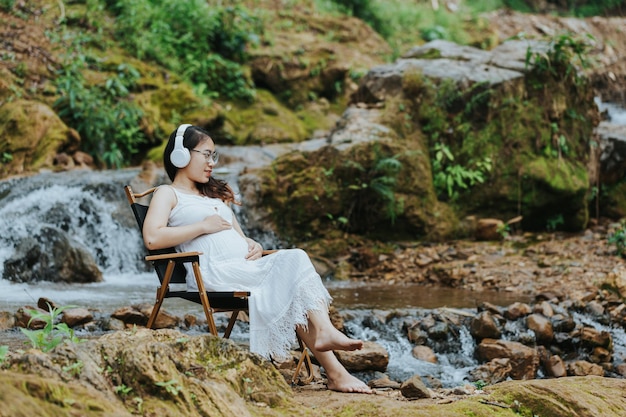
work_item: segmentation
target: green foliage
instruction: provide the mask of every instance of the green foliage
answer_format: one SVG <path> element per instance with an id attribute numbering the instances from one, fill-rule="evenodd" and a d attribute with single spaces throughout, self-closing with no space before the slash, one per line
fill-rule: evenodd
<path id="1" fill-rule="evenodd" d="M 178 394 L 182 391 L 182 387 L 179 384 L 177 380 L 168 380 L 170 381 L 160 382 L 156 382 L 155 385 L 165 388 L 166 391 L 173 396 L 178 396 Z"/>
<path id="2" fill-rule="evenodd" d="M 492 168 L 492 162 L 490 157 L 486 157 L 470 166 L 464 166 L 454 163 L 455 159 L 448 146 L 440 142 L 435 145 L 432 150 L 433 156 L 432 162 L 433 180 L 433 184 L 437 193 L 440 197 L 444 194 L 452 200 L 456 200 L 459 196 L 460 191 L 466 190 L 479 183 L 484 183 L 488 176 Z"/>
<path id="3" fill-rule="evenodd" d="M 536 51 L 529 47 L 526 54 L 526 67 L 532 66 L 537 75 L 540 80 L 547 76 L 559 80 L 572 79 L 575 84 L 579 84 L 584 78 L 580 73 L 581 70 L 589 65 L 588 58 L 588 53 L 591 46 L 589 42 L 594 40 L 593 36 L 588 34 L 584 37 L 575 34 L 567 33 L 553 36 L 547 51 Z M 543 86 L 546 82 L 537 82 L 536 88 Z"/>
<path id="4" fill-rule="evenodd" d="M 335 3 L 339 5 L 340 9 L 348 14 L 359 18 L 367 23 L 375 30 L 382 35 L 386 37 L 391 35 L 391 29 L 384 21 L 377 8 L 376 0 L 334 0 Z"/>
<path id="5" fill-rule="evenodd" d="M 479 390 L 481 390 L 487 386 L 488 385 L 485 381 L 481 380 L 479 380 L 474 382 L 474 386 Z"/>
<path id="6" fill-rule="evenodd" d="M 78 360 L 75 363 L 65 366 L 62 369 L 63 371 L 68 373 L 73 376 L 79 376 L 81 372 L 84 367 L 84 363 L 82 361 Z"/>
<path id="7" fill-rule="evenodd" d="M 470 37 L 467 32 L 467 21 L 478 21 L 481 13 L 492 11 L 502 7 L 502 0 L 467 1 L 455 2 L 460 10 L 454 13 L 450 13 L 442 2 L 436 11 L 430 1 L 400 0 L 316 0 L 316 5 L 319 10 L 345 13 L 361 18 L 386 39 L 393 50 L 393 59 L 415 45 L 415 32 L 419 33 L 424 41 L 429 41 L 435 39 L 445 39 L 461 44 L 469 44 Z"/>
<path id="8" fill-rule="evenodd" d="M 553 231 L 557 230 L 558 226 L 563 225 L 564 223 L 564 218 L 562 214 L 558 214 L 551 217 L 547 220 L 546 229 L 549 231 Z"/>
<path id="9" fill-rule="evenodd" d="M 247 79 L 239 63 L 246 59 L 246 49 L 248 45 L 258 43 L 262 28 L 261 21 L 241 5 L 232 6 L 212 5 L 203 0 L 178 1 L 174 0 L 119 0 L 108 7 L 116 15 L 115 32 L 124 47 L 138 58 L 152 60 L 181 75 L 195 84 L 204 84 L 213 95 L 231 99 L 253 100 L 254 91 L 251 81 Z"/>
<path id="10" fill-rule="evenodd" d="M 503 224 L 499 224 L 496 230 L 497 233 L 503 238 L 505 238 L 509 236 L 510 232 L 510 225 L 506 223 L 501 223 Z"/>
<path id="11" fill-rule="evenodd" d="M 56 308 L 49 307 L 49 312 L 44 312 L 37 310 L 26 310 L 31 316 L 28 325 L 34 320 L 42 320 L 45 324 L 44 328 L 35 330 L 20 328 L 21 331 L 26 335 L 32 346 L 45 352 L 49 351 L 64 341 L 68 340 L 73 343 L 77 343 L 81 341 L 74 335 L 73 329 L 69 328 L 67 324 L 58 322 L 58 318 L 63 311 L 72 306 L 64 306 Z"/>
<path id="12" fill-rule="evenodd" d="M 6 11 L 11 11 L 13 8 L 16 2 L 16 0 L 0 0 L 0 9 L 2 9 Z"/>
<path id="13" fill-rule="evenodd" d="M 114 389 L 115 393 L 122 396 L 126 396 L 127 395 L 132 391 L 132 387 L 127 387 L 127 386 L 123 384 L 121 385 L 115 386 Z"/>
<path id="14" fill-rule="evenodd" d="M 403 167 L 397 156 L 384 156 L 379 147 L 374 147 L 374 159 L 370 167 L 366 167 L 359 163 L 349 160 L 345 162 L 343 168 L 354 172 L 349 183 L 343 185 L 347 195 L 346 200 L 351 202 L 346 214 L 338 217 L 334 220 L 347 226 L 358 227 L 369 224 L 374 212 L 378 213 L 379 209 L 384 210 L 385 216 L 393 225 L 396 219 L 404 210 L 403 201 L 397 199 L 395 193 L 398 177 Z M 355 225 L 350 220 L 356 217 L 361 225 Z"/>
<path id="15" fill-rule="evenodd" d="M 1 367 L 4 363 L 8 354 L 9 348 L 9 347 L 5 345 L 1 345 L 0 348 L 0 365 Z"/>
<path id="16" fill-rule="evenodd" d="M 608 244 L 615 245 L 618 256 L 626 258 L 626 220 L 621 220 L 619 226 L 616 230 L 609 234 L 608 239 Z"/>
<path id="17" fill-rule="evenodd" d="M 420 30 L 420 35 L 423 40 L 427 42 L 434 40 L 441 39 L 445 39 L 448 35 L 446 29 L 439 25 L 434 26 L 430 27 Z"/>
<path id="18" fill-rule="evenodd" d="M 139 73 L 130 65 L 122 64 L 117 69 L 117 73 L 99 85 L 87 86 L 83 77 L 80 63 L 62 68 L 56 81 L 59 97 L 53 105 L 59 116 L 70 126 L 76 129 L 83 139 L 82 148 L 99 161 L 110 167 L 119 168 L 132 162 L 132 156 L 138 153 L 138 146 L 146 140 L 139 128 L 144 113 L 129 97 L 130 92 L 139 77 Z"/>
<path id="19" fill-rule="evenodd" d="M 13 156 L 11 153 L 7 152 L 2 152 L 0 155 L 0 162 L 4 163 L 8 163 L 12 161 L 13 160 Z"/>

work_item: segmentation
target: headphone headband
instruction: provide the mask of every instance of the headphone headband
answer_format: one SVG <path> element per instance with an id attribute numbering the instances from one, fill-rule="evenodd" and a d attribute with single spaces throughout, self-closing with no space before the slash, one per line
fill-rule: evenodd
<path id="1" fill-rule="evenodd" d="M 176 133 L 176 137 L 183 137 L 185 132 L 187 128 L 193 126 L 190 124 L 181 124 L 178 128 Z"/>

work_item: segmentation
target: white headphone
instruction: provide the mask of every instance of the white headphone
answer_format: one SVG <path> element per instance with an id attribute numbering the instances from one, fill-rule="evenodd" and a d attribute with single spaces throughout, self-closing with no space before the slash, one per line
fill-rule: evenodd
<path id="1" fill-rule="evenodd" d="M 189 149 L 183 146 L 184 134 L 187 128 L 191 126 L 191 124 L 183 124 L 178 127 L 176 132 L 174 148 L 170 155 L 170 160 L 175 167 L 179 168 L 183 168 L 189 164 L 190 160 L 190 154 Z"/>

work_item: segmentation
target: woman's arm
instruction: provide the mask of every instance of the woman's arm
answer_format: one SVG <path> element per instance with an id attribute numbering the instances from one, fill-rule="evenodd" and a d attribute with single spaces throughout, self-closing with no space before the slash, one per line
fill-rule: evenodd
<path id="1" fill-rule="evenodd" d="M 162 186 L 154 192 L 143 226 L 143 233 L 144 243 L 147 248 L 151 250 L 173 247 L 207 233 L 213 233 L 230 228 L 231 226 L 227 221 L 217 215 L 212 215 L 199 222 L 183 226 L 172 227 L 168 226 L 168 222 L 171 211 L 177 203 L 177 198 L 173 189 L 168 186 Z"/>

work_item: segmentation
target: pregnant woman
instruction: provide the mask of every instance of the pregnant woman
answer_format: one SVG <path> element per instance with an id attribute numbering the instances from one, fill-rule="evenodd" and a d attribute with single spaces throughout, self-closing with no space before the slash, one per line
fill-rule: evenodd
<path id="1" fill-rule="evenodd" d="M 154 193 L 144 224 L 143 234 L 146 246 L 152 250 L 176 246 L 178 251 L 202 251 L 200 266 L 206 289 L 210 291 L 250 291 L 249 307 L 250 325 L 250 350 L 265 357 L 286 357 L 298 333 L 327 373 L 328 389 L 343 392 L 372 393 L 368 386 L 347 372 L 334 355 L 333 350 L 357 350 L 362 348 L 364 342 L 349 338 L 333 326 L 328 315 L 328 308 L 331 298 L 306 253 L 299 249 L 283 249 L 262 257 L 262 248 L 260 244 L 245 236 L 230 206 L 237 203 L 233 191 L 227 183 L 212 176 L 212 171 L 218 160 L 214 142 L 206 131 L 196 126 L 181 125 L 170 136 L 164 151 L 164 167 L 173 184 L 160 186 Z M 192 272 L 188 270 L 187 279 L 188 291 L 198 291 Z"/>

